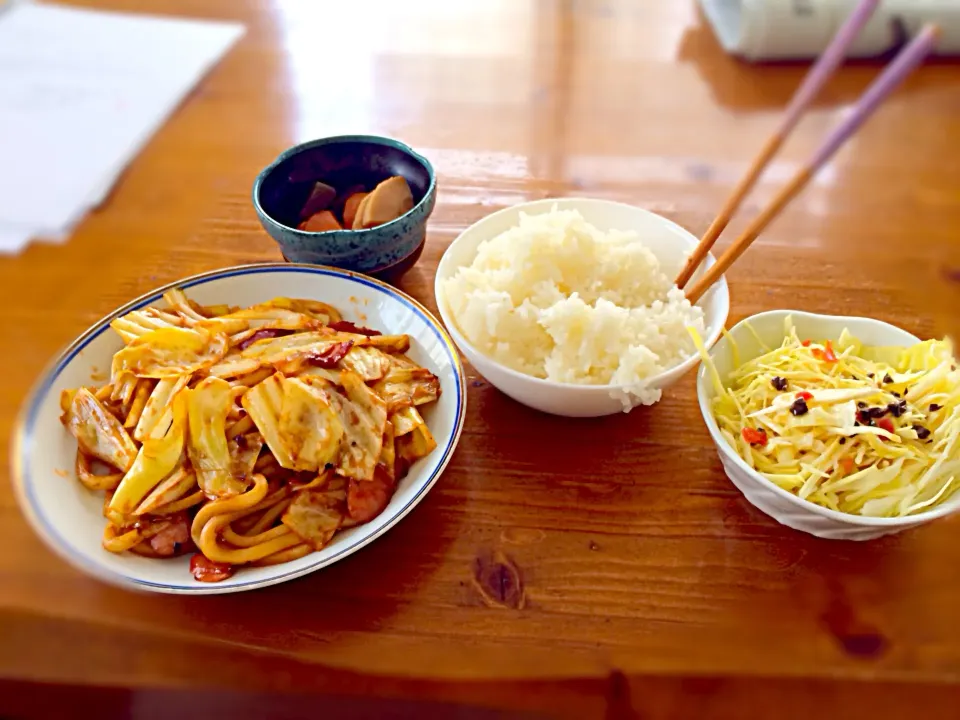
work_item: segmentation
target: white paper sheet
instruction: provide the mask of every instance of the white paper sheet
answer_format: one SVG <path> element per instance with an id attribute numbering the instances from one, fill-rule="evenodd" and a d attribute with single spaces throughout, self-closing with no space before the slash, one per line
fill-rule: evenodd
<path id="1" fill-rule="evenodd" d="M 28 244 L 34 232 L 29 228 L 24 228 L 0 226 L 0 255 L 9 254 L 15 254 Z"/>
<path id="2" fill-rule="evenodd" d="M 240 24 L 100 12 L 29 2 L 16 4 L 0 11 L 0 169 L 0 227 L 33 228 L 37 233 L 62 234 L 105 197 L 122 171 L 188 92 L 244 32 Z"/>

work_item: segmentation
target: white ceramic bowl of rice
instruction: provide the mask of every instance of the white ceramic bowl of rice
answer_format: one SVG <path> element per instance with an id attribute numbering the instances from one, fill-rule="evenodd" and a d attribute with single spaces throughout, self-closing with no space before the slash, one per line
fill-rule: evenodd
<path id="1" fill-rule="evenodd" d="M 565 198 L 523 203 L 489 215 L 459 234 L 444 255 L 437 270 L 435 290 L 439 311 L 455 343 L 480 374 L 501 391 L 524 405 L 552 414 L 574 417 L 595 417 L 622 412 L 658 401 L 662 392 L 699 362 L 687 326 L 695 328 L 709 348 L 719 338 L 729 312 L 729 291 L 723 279 L 692 307 L 672 281 L 699 239 L 672 221 L 640 208 L 607 200 Z"/>

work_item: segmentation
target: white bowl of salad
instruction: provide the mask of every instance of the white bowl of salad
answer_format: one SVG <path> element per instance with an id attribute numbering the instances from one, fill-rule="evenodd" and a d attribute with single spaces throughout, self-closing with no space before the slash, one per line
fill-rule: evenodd
<path id="1" fill-rule="evenodd" d="M 950 341 L 922 340 L 901 329 L 875 319 L 818 315 L 799 311 L 782 310 L 757 314 L 737 324 L 708 353 L 701 347 L 703 361 L 698 374 L 698 396 L 702 413 L 727 475 L 752 505 L 789 527 L 828 539 L 866 540 L 920 525 L 960 509 L 960 373 Z"/>

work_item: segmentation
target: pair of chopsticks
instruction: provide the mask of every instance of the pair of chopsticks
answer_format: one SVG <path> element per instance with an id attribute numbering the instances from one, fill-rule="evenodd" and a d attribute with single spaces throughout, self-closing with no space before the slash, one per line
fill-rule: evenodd
<path id="1" fill-rule="evenodd" d="M 934 49 L 941 31 L 936 25 L 928 24 L 895 58 L 862 95 L 850 114 L 828 136 L 815 154 L 750 224 L 719 259 L 695 282 L 685 291 L 690 303 L 696 303 L 748 248 L 763 230 L 806 185 L 815 174 L 859 128 L 891 93 L 926 57 Z M 681 290 L 685 287 L 771 159 L 783 144 L 812 101 L 843 61 L 848 48 L 879 4 L 880 0 L 862 0 L 857 6 L 807 75 L 792 99 L 778 129 L 767 141 L 745 175 L 738 184 L 677 277 L 676 284 Z"/>

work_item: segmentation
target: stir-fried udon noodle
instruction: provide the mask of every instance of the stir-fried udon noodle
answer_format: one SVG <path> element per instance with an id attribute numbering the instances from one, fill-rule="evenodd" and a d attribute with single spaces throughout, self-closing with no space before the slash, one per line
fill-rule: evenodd
<path id="1" fill-rule="evenodd" d="M 247 308 L 197 305 L 177 289 L 163 295 L 169 308 L 135 310 L 110 323 L 126 345 L 113 356 L 109 383 L 62 392 L 62 421 L 77 440 L 76 476 L 87 489 L 105 492 L 103 548 L 161 559 L 194 552 L 190 566 L 196 580 L 212 582 L 229 578 L 236 566 L 277 564 L 299 558 L 326 546 L 339 530 L 369 521 L 383 511 L 410 466 L 437 446 L 418 408 L 440 398 L 439 378 L 406 356 L 410 344 L 407 335 L 387 335 L 344 321 L 336 309 L 318 301 L 281 298 Z"/>
<path id="2" fill-rule="evenodd" d="M 724 384 L 701 344 L 700 348 L 717 390 L 712 409 L 723 437 L 750 466 L 781 488 L 817 504 L 846 513 L 878 517 L 904 516 L 932 508 L 951 497 L 960 487 L 960 377 L 952 346 L 948 341 L 925 341 L 910 347 L 868 347 L 845 331 L 835 343 L 820 339 L 801 339 L 788 319 L 783 344 L 737 366 Z"/>

